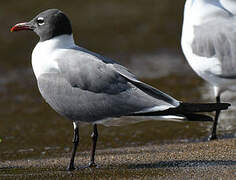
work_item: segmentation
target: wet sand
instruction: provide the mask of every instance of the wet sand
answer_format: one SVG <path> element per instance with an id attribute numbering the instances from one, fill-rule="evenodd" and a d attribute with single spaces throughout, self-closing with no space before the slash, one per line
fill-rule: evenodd
<path id="1" fill-rule="evenodd" d="M 62 155 L 65 157 L 45 159 L 35 159 L 11 161 L 0 162 L 0 179 L 15 178 L 20 178 L 24 179 L 31 178 L 41 178 L 54 179 L 63 178 L 98 179 L 168 179 L 232 179 L 236 178 L 236 139 L 223 139 L 218 141 L 208 142 L 188 143 L 164 145 L 152 145 L 144 147 L 138 147 L 98 150 L 97 152 L 96 161 L 99 166 L 98 168 L 77 170 L 70 172 L 65 171 L 67 165 L 69 161 L 70 153 Z M 87 164 L 89 159 L 89 152 L 78 152 L 75 163 L 79 166 L 83 166 Z"/>

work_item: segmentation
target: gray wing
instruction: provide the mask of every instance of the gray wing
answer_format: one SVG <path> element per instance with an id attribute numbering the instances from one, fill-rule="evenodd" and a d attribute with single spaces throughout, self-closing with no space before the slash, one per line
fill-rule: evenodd
<path id="1" fill-rule="evenodd" d="M 163 100 L 175 106 L 177 106 L 179 105 L 179 101 L 178 101 L 172 97 L 151 86 L 140 81 L 136 79 L 137 78 L 124 67 L 118 64 L 113 64 L 113 66 L 117 72 L 121 75 L 128 81 L 134 85 L 138 88 L 146 93 L 151 96 L 155 98 Z"/>
<path id="2" fill-rule="evenodd" d="M 192 45 L 192 49 L 193 53 L 199 56 L 211 58 L 209 57 L 217 57 L 221 64 L 222 70 L 222 74 L 217 76 L 220 76 L 226 78 L 235 78 L 236 76 L 236 20 L 233 18 L 228 17 L 227 19 L 225 18 L 215 18 L 209 22 L 206 23 L 201 25 L 195 26 L 194 27 L 194 39 Z"/>
<path id="3" fill-rule="evenodd" d="M 60 114 L 74 120 L 78 120 L 92 122 L 106 118 L 123 116 L 138 112 L 149 112 L 168 109 L 169 107 L 178 106 L 180 102 L 156 89 L 137 80 L 134 75 L 130 73 L 127 69 L 111 60 L 87 52 L 79 49 L 69 49 L 63 50 L 61 54 L 55 59 L 57 62 L 59 67 L 59 71 L 54 73 L 45 73 L 38 78 L 38 85 L 41 93 L 45 100 Z"/>
<path id="4" fill-rule="evenodd" d="M 164 101 L 172 105 L 177 106 L 179 105 L 179 101 L 164 93 L 138 80 L 132 73 L 128 71 L 128 69 L 112 60 L 83 48 L 77 47 L 78 48 L 70 50 L 71 56 L 66 59 L 68 60 L 60 60 L 61 68 L 68 67 L 65 69 L 70 69 L 70 71 L 65 71 L 66 78 L 70 83 L 74 87 L 80 87 L 81 89 L 88 90 L 92 92 L 100 93 L 115 94 L 127 90 L 127 82 L 133 85 L 131 86 L 141 90 L 151 97 Z"/>

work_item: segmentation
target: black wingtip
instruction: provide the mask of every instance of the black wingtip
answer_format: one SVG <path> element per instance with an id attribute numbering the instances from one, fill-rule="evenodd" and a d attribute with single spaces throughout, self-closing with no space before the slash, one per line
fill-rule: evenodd
<path id="1" fill-rule="evenodd" d="M 201 114 L 184 114 L 185 118 L 186 116 L 186 121 L 191 121 L 200 122 L 198 121 L 203 122 L 213 122 L 213 119 L 209 116 Z"/>
<path id="2" fill-rule="evenodd" d="M 194 112 L 211 112 L 219 110 L 227 110 L 230 105 L 231 107 L 231 104 L 227 103 L 181 103 L 179 107 L 178 108 L 180 111 L 185 112 L 193 113 Z"/>

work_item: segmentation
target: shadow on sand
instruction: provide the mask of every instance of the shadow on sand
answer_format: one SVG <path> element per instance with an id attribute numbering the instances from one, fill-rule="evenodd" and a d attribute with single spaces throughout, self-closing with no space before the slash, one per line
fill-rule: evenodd
<path id="1" fill-rule="evenodd" d="M 133 164 L 131 164 L 127 166 L 127 168 L 132 169 L 157 168 L 171 168 L 188 167 L 201 167 L 218 166 L 231 166 L 236 165 L 236 161 L 230 160 L 192 160 L 188 161 L 180 160 L 177 160 L 173 161 L 162 161 L 155 163 Z"/>

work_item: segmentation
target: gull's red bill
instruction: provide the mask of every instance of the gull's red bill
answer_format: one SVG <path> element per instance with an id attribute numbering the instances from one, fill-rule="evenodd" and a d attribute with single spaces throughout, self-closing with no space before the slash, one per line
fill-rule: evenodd
<path id="1" fill-rule="evenodd" d="M 19 23 L 17 24 L 10 29 L 11 32 L 19 31 L 26 30 L 33 30 L 33 28 L 30 23 Z"/>

